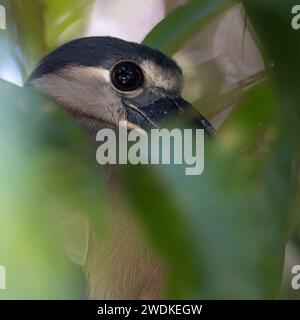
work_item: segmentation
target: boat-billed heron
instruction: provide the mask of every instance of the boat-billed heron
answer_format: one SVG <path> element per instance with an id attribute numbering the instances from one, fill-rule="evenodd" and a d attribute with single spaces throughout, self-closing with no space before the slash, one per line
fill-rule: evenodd
<path id="1" fill-rule="evenodd" d="M 109 37 L 89 37 L 75 40 L 60 47 L 44 58 L 33 72 L 28 81 L 29 85 L 51 97 L 65 110 L 90 138 L 95 143 L 97 131 L 103 128 L 117 128 L 119 121 L 127 120 L 129 130 L 137 127 L 145 129 L 150 126 L 159 124 L 164 119 L 177 112 L 183 113 L 193 108 L 181 97 L 183 82 L 182 72 L 177 63 L 162 53 L 146 46 Z M 164 267 L 151 251 L 137 223 L 130 214 L 122 195 L 122 189 L 115 171 L 106 166 L 102 169 L 111 196 L 109 233 L 105 240 L 91 233 L 86 262 L 84 267 L 87 275 L 90 299 L 127 299 L 158 298 L 166 275 Z M 204 128 L 206 135 L 214 135 L 214 130 L 207 120 L 198 113 L 197 118 L 199 128 Z"/>

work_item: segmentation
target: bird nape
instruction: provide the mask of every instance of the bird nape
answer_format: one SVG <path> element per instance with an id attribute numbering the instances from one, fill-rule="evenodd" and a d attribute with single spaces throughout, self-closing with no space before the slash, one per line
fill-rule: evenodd
<path id="1" fill-rule="evenodd" d="M 129 130 L 133 128 L 147 129 L 160 124 L 165 120 L 178 113 L 194 118 L 199 129 L 204 129 L 206 136 L 214 136 L 215 132 L 209 122 L 181 97 L 183 82 L 182 72 L 176 62 L 162 53 L 146 46 L 110 37 L 91 37 L 78 39 L 63 45 L 52 52 L 41 61 L 27 81 L 27 85 L 53 98 L 71 117 L 81 128 L 91 141 L 95 144 L 97 131 L 106 128 L 117 129 L 120 122 L 126 121 Z M 116 170 L 107 164 L 102 169 L 110 194 L 109 217 L 109 234 L 104 240 L 90 231 L 87 257 L 84 266 L 87 275 L 90 298 L 101 299 L 152 299 L 160 296 L 162 286 L 167 276 L 165 268 L 149 247 L 138 224 L 130 213 Z"/>

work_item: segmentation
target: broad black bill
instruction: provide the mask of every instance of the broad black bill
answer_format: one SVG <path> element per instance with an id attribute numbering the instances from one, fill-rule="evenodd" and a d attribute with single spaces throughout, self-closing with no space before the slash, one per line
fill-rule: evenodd
<path id="1" fill-rule="evenodd" d="M 202 115 L 188 102 L 180 97 L 173 98 L 165 97 L 151 103 L 150 105 L 144 106 L 136 101 L 126 100 L 122 100 L 126 109 L 126 116 L 128 121 L 146 130 L 155 127 L 157 128 L 162 126 L 163 122 L 179 115 L 184 117 L 188 123 L 197 128 L 204 129 L 206 138 L 207 136 L 211 138 L 216 136 L 216 131 L 206 118 Z"/>

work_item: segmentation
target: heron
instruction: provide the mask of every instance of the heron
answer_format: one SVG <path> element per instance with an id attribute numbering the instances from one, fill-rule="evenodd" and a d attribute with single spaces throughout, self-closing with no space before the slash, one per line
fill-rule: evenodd
<path id="1" fill-rule="evenodd" d="M 129 131 L 135 128 L 146 129 L 154 125 L 158 125 L 175 113 L 186 115 L 195 110 L 187 101 L 182 98 L 183 78 L 182 70 L 175 61 L 158 50 L 139 44 L 111 37 L 85 37 L 64 44 L 47 55 L 37 66 L 27 81 L 27 85 L 54 99 L 80 128 L 94 145 L 98 130 L 105 128 L 111 128 L 116 130 L 120 122 L 125 120 Z M 108 165 L 103 165 L 102 170 L 110 201 L 108 217 L 109 217 L 108 235 L 105 240 L 101 239 L 94 233 L 90 232 L 87 256 L 84 266 L 88 284 L 89 295 L 90 299 L 158 299 L 161 295 L 163 285 L 167 277 L 167 269 L 153 251 L 142 231 L 141 227 L 131 214 L 123 195 L 123 187 L 117 171 Z M 205 130 L 206 136 L 214 136 L 214 129 L 205 117 L 196 110 L 196 119 L 198 127 Z"/>

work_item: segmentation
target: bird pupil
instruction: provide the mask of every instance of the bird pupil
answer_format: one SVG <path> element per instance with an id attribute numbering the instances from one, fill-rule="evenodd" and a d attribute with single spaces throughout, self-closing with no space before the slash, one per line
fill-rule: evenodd
<path id="1" fill-rule="evenodd" d="M 141 86 L 143 82 L 143 74 L 139 66 L 132 62 L 127 61 L 129 62 L 122 62 L 118 64 L 113 68 L 112 75 L 112 81 L 115 87 L 120 90 L 125 91 L 131 91 L 135 90 Z"/>

